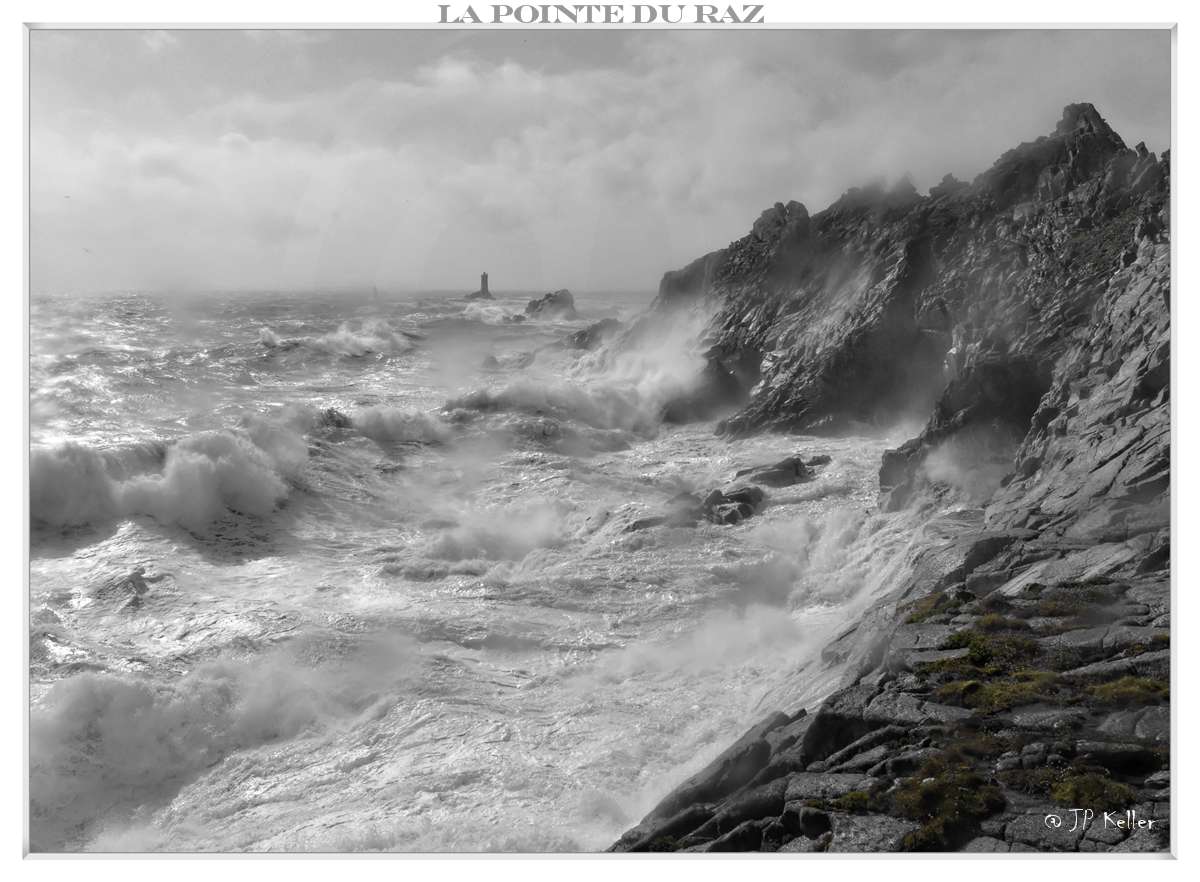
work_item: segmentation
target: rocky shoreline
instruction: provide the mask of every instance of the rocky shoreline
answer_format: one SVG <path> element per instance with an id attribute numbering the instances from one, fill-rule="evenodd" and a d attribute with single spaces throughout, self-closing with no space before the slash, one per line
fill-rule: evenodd
<path id="1" fill-rule="evenodd" d="M 846 671 L 836 691 L 812 708 L 784 708 L 759 722 L 707 767 L 682 784 L 611 848 L 617 851 L 1160 851 L 1169 848 L 1170 770 L 1170 334 L 1169 157 L 1126 146 L 1091 104 L 1068 105 L 1054 133 L 1011 150 L 969 185 L 948 177 L 924 197 L 908 185 L 853 190 L 816 216 L 794 201 L 767 210 L 746 237 L 665 276 L 651 313 L 624 333 L 631 342 L 677 310 L 706 309 L 714 314 L 703 339 L 707 362 L 697 392 L 667 406 L 664 416 L 680 421 L 733 411 L 717 428 L 730 438 L 761 431 L 832 432 L 921 413 L 926 427 L 883 459 L 879 505 L 923 520 L 910 562 L 888 595 L 824 649 L 819 664 Z"/>

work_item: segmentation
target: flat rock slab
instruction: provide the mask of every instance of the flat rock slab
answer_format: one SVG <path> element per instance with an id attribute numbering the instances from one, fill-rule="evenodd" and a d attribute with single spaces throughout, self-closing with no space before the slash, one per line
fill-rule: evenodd
<path id="1" fill-rule="evenodd" d="M 1064 707 L 1041 705 L 1033 705 L 1012 711 L 1006 718 L 1017 728 L 1051 732 L 1065 731 L 1082 726 L 1089 719 L 1089 713 L 1081 708 Z"/>
<path id="2" fill-rule="evenodd" d="M 831 812 L 833 839 L 826 851 L 862 853 L 898 851 L 902 838 L 919 827 L 916 823 L 899 819 L 886 815 L 859 815 Z"/>
<path id="3" fill-rule="evenodd" d="M 788 802 L 816 799 L 835 799 L 853 791 L 864 790 L 874 783 L 874 779 L 859 773 L 825 773 L 799 772 L 789 776 L 785 796 Z"/>
<path id="4" fill-rule="evenodd" d="M 1069 553 L 1063 557 L 1039 561 L 995 590 L 1003 596 L 1019 596 L 1030 584 L 1055 585 L 1073 582 L 1081 582 L 1107 575 L 1129 561 L 1142 551 L 1138 546 L 1128 543 L 1105 543 Z"/>
<path id="5" fill-rule="evenodd" d="M 885 691 L 870 702 L 864 712 L 864 718 L 873 721 L 906 725 L 919 725 L 933 723 L 945 724 L 961 721 L 974 716 L 970 710 L 929 702 L 907 693 Z"/>
<path id="6" fill-rule="evenodd" d="M 1130 738 L 1164 744 L 1170 737 L 1170 711 L 1168 706 L 1155 706 L 1147 708 L 1116 711 L 1104 719 L 1097 728 L 1100 733 L 1111 737 Z"/>
<path id="7" fill-rule="evenodd" d="M 1080 679 L 1100 679 L 1107 680 L 1126 676 L 1164 678 L 1168 677 L 1171 671 L 1171 649 L 1159 649 L 1154 652 L 1135 655 L 1127 659 L 1113 659 L 1109 661 L 1097 661 L 1096 664 L 1073 668 L 1069 671 L 1063 672 L 1062 676 Z"/>
<path id="8" fill-rule="evenodd" d="M 1116 652 L 1138 645 L 1149 646 L 1154 641 L 1169 638 L 1169 630 L 1147 626 L 1110 625 L 1070 631 L 1060 634 L 1041 638 L 1037 641 L 1045 650 L 1070 649 L 1111 652 Z"/>

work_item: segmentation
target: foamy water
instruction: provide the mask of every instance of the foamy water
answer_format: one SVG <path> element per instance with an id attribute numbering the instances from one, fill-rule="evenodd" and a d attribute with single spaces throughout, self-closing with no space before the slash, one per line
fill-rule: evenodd
<path id="1" fill-rule="evenodd" d="M 511 323 L 523 299 L 475 305 L 445 297 L 247 295 L 206 297 L 35 298 L 32 313 L 31 833 L 35 850 L 597 850 L 605 847 L 669 790 L 772 708 L 812 703 L 830 685 L 804 667 L 824 641 L 885 586 L 882 575 L 910 541 L 905 526 L 874 511 L 879 457 L 889 439 L 764 437 L 731 443 L 713 437 L 711 423 L 667 428 L 656 422 L 662 402 L 685 387 L 699 362 L 690 342 L 701 318 L 679 322 L 650 348 L 622 353 L 580 353 L 555 346 L 566 334 L 609 314 L 627 317 L 650 297 L 579 296 L 580 321 Z M 736 470 L 796 453 L 833 457 L 812 482 L 769 492 L 769 507 L 743 525 L 628 530 L 634 519 L 660 513 L 674 494 L 724 485 Z"/>

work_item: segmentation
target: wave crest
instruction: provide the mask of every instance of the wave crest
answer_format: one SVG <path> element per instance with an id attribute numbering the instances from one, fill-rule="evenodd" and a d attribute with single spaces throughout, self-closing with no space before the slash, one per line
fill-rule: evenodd
<path id="1" fill-rule="evenodd" d="M 261 516 L 269 515 L 289 493 L 288 479 L 298 477 L 308 458 L 307 442 L 293 427 L 255 418 L 237 429 L 197 433 L 166 447 L 159 471 L 130 467 L 131 453 L 102 452 L 72 441 L 56 447 L 33 450 L 30 463 L 30 515 L 33 522 L 56 527 L 82 526 L 134 515 L 148 515 L 162 522 L 200 531 L 229 512 Z"/>
<path id="2" fill-rule="evenodd" d="M 330 355 L 359 358 L 369 355 L 389 355 L 406 353 L 415 349 L 419 334 L 393 329 L 389 323 L 382 319 L 370 319 L 359 322 L 344 322 L 336 330 L 314 337 L 285 338 L 269 327 L 262 327 L 259 332 L 260 344 L 273 353 L 302 348 Z"/>

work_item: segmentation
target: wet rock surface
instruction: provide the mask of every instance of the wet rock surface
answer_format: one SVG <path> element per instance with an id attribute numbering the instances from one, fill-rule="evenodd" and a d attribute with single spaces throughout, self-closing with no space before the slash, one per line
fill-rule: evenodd
<path id="1" fill-rule="evenodd" d="M 717 306 L 705 338 L 710 365 L 726 366 L 722 401 L 739 409 L 718 427 L 732 437 L 760 430 L 818 432 L 922 409 L 927 423 L 918 436 L 883 458 L 879 506 L 930 512 L 911 566 L 886 595 L 826 646 L 815 664 L 841 667 L 841 681 L 822 702 L 771 714 L 707 768 L 685 782 L 612 847 L 616 850 L 1147 852 L 1167 850 L 1170 836 L 1169 159 L 1124 144 L 1090 104 L 1070 105 L 1052 134 L 1011 150 L 969 185 L 948 178 L 925 198 L 908 188 L 855 190 L 813 217 L 799 203 L 779 203 L 761 216 L 748 236 L 663 279 L 660 308 L 703 302 Z M 775 487 L 804 480 L 813 466 L 796 457 L 737 475 L 745 485 Z M 731 504 L 724 490 L 701 507 L 716 514 Z"/>

